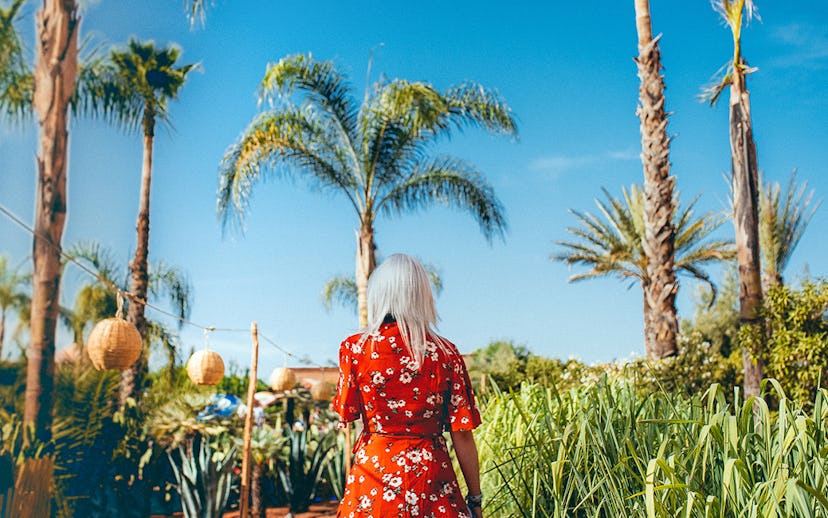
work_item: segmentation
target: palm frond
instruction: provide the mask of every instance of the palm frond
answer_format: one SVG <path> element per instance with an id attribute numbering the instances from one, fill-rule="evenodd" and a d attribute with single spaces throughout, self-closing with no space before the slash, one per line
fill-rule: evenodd
<path id="1" fill-rule="evenodd" d="M 253 187 L 261 178 L 264 171 L 296 175 L 301 171 L 321 188 L 332 188 L 344 193 L 358 212 L 360 205 L 354 195 L 356 180 L 347 167 L 348 153 L 329 139 L 330 134 L 329 127 L 307 110 L 292 109 L 263 113 L 254 120 L 238 141 L 227 150 L 220 167 L 220 183 L 218 201 L 218 211 L 223 224 L 241 222 L 248 207 Z"/>
<path id="2" fill-rule="evenodd" d="M 351 88 L 345 76 L 338 72 L 332 62 L 315 61 L 310 55 L 290 55 L 268 66 L 260 88 L 260 99 L 273 101 L 275 96 L 280 95 L 286 97 L 298 91 L 307 96 L 306 101 L 311 105 L 329 114 L 332 120 L 340 125 L 342 131 L 349 139 L 355 136 L 357 113 L 351 94 Z"/>
<path id="3" fill-rule="evenodd" d="M 33 77 L 31 69 L 26 60 L 22 38 L 16 27 L 24 0 L 15 0 L 6 8 L 0 7 L 0 112 L 14 122 L 21 122 L 32 115 L 31 107 L 33 91 Z"/>
<path id="4" fill-rule="evenodd" d="M 356 281 L 353 276 L 339 275 L 328 280 L 323 287 L 321 295 L 326 310 L 330 311 L 335 303 L 343 307 L 354 309 L 355 313 L 357 308 L 358 293 Z"/>
<path id="5" fill-rule="evenodd" d="M 491 186 L 473 166 L 454 157 L 442 156 L 427 162 L 416 168 L 406 180 L 394 186 L 377 201 L 375 210 L 393 213 L 416 210 L 437 202 L 469 212 L 478 223 L 483 234 L 490 241 L 494 235 L 504 237 L 507 227 L 504 211 Z"/>
<path id="6" fill-rule="evenodd" d="M 564 250 L 550 257 L 555 260 L 586 267 L 587 271 L 573 275 L 568 280 L 572 282 L 610 275 L 638 280 L 644 284 L 648 282 L 647 271 L 647 261 L 641 244 L 645 238 L 643 189 L 633 184 L 629 190 L 622 189 L 622 198 L 615 198 L 606 189 L 602 189 L 606 200 L 595 199 L 600 215 L 569 210 L 577 220 L 579 225 L 567 228 L 566 232 L 575 237 L 576 241 L 556 241 Z M 705 282 L 710 282 L 709 276 L 700 268 L 710 263 L 731 260 L 735 253 L 732 242 L 724 240 L 709 240 L 709 236 L 726 220 L 721 214 L 707 213 L 699 217 L 694 216 L 694 207 L 698 196 L 684 207 L 680 207 L 678 202 L 673 216 L 676 235 L 675 245 L 676 249 L 675 269 Z"/>
<path id="7" fill-rule="evenodd" d="M 87 262 L 99 275 L 102 280 L 123 289 L 126 283 L 126 279 L 124 274 L 118 272 L 125 272 L 123 266 L 115 257 L 110 249 L 94 241 L 81 241 L 69 247 L 65 252 L 67 256 L 75 260 L 81 260 Z"/>
<path id="8" fill-rule="evenodd" d="M 204 27 L 206 19 L 207 0 L 185 0 L 183 1 L 185 13 L 190 24 L 191 29 L 194 28 L 197 22 L 203 27 Z"/>
<path id="9" fill-rule="evenodd" d="M 453 122 L 460 128 L 468 126 L 481 127 L 493 133 L 500 133 L 517 137 L 518 133 L 516 119 L 511 109 L 497 90 L 486 88 L 476 82 L 467 82 L 455 87 L 448 89 L 444 95 Z"/>
<path id="10" fill-rule="evenodd" d="M 807 182 L 798 183 L 796 179 L 796 169 L 790 175 L 787 187 L 784 191 L 779 183 L 763 183 L 760 195 L 760 221 L 759 234 L 764 274 L 770 278 L 780 277 L 790 261 L 791 257 L 814 214 L 821 204 L 822 200 L 814 201 L 814 190 L 808 191 Z"/>
<path id="11" fill-rule="evenodd" d="M 149 293 L 156 298 L 166 297 L 179 319 L 177 323 L 179 330 L 183 325 L 185 320 L 189 318 L 191 312 L 192 286 L 184 271 L 177 267 L 169 265 L 160 260 L 149 268 Z"/>
<path id="12" fill-rule="evenodd" d="M 90 38 L 86 38 L 81 45 L 76 88 L 70 101 L 70 105 L 73 115 L 97 118 L 121 128 L 130 133 L 138 131 L 141 127 L 144 104 L 141 99 L 122 78 L 101 44 L 97 44 Z"/>

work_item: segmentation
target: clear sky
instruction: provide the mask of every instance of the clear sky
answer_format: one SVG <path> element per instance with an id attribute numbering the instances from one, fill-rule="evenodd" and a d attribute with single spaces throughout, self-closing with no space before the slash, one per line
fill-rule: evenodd
<path id="1" fill-rule="evenodd" d="M 567 267 L 548 258 L 572 221 L 567 209 L 591 210 L 602 186 L 619 195 L 622 186 L 642 182 L 637 116 L 636 36 L 632 1 L 566 2 L 416 2 L 220 0 L 211 3 L 204 28 L 189 29 L 180 0 L 102 0 L 85 6 L 81 33 L 105 44 L 123 45 L 130 36 L 183 48 L 182 62 L 200 62 L 204 71 L 191 76 L 169 113 L 174 129 L 157 132 L 153 178 L 150 256 L 186 269 L 194 287 L 193 322 L 244 329 L 257 320 L 262 332 L 287 349 L 320 363 L 334 360 L 340 339 L 357 329 L 355 312 L 341 308 L 326 313 L 319 295 L 325 280 L 354 270 L 356 216 L 343 197 L 315 192 L 302 182 L 274 180 L 257 185 L 244 234 L 222 234 L 216 213 L 217 167 L 223 153 L 257 113 L 256 90 L 268 63 L 294 53 L 312 53 L 316 59 L 333 60 L 350 78 L 359 99 L 365 90 L 368 55 L 375 49 L 371 81 L 384 76 L 428 81 L 441 89 L 470 79 L 498 89 L 518 117 L 520 138 L 516 141 L 467 130 L 439 148 L 475 163 L 488 177 L 507 210 L 510 228 L 505 242 L 487 243 L 470 216 L 440 207 L 376 222 L 379 254 L 412 253 L 438 267 L 445 286 L 438 300 L 442 332 L 467 353 L 496 339 L 511 339 L 540 355 L 602 361 L 643 353 L 642 294 L 613 278 L 569 285 Z M 760 168 L 769 179 L 785 182 L 792 167 L 824 198 L 828 192 L 828 2 L 757 2 L 761 18 L 743 31 L 743 53 L 758 70 L 749 80 Z M 661 41 L 673 141 L 671 160 L 684 201 L 700 193 L 699 210 L 724 210 L 728 205 L 729 144 L 726 101 L 714 109 L 695 100 L 699 91 L 731 56 L 731 35 L 706 1 L 652 0 L 653 26 Z M 141 137 L 89 120 L 72 121 L 68 220 L 63 244 L 94 240 L 109 247 L 126 263 L 134 247 L 141 160 Z M 36 142 L 34 122 L 16 126 L 0 123 L 0 202 L 28 221 L 32 221 Z M 796 278 L 807 264 L 812 275 L 827 276 L 828 207 L 818 210 L 792 261 L 787 277 Z M 0 251 L 20 263 L 31 251 L 31 237 L 0 216 Z M 214 333 L 210 345 L 239 366 L 249 365 L 249 336 Z M 681 317 L 692 317 L 694 282 L 683 280 L 678 300 Z M 84 275 L 71 267 L 66 273 L 62 301 L 69 306 Z M 263 377 L 286 358 L 264 343 L 259 367 Z M 21 27 L 31 47 L 36 2 L 27 2 Z M 183 328 L 184 349 L 204 343 L 200 330 Z M 729 221 L 721 235 L 733 235 Z M 70 337 L 62 331 L 60 348 Z"/>

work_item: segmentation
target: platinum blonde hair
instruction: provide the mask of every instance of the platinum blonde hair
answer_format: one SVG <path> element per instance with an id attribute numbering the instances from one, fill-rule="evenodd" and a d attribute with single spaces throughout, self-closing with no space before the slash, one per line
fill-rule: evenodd
<path id="1" fill-rule="evenodd" d="M 391 315 L 396 321 L 404 342 L 417 362 L 418 366 L 422 365 L 428 339 L 432 340 L 439 348 L 444 348 L 443 340 L 434 330 L 439 319 L 435 305 L 429 277 L 424 267 L 416 258 L 403 254 L 393 254 L 387 258 L 374 270 L 369 279 L 367 292 L 368 324 L 364 337 L 377 333 L 386 315 Z"/>

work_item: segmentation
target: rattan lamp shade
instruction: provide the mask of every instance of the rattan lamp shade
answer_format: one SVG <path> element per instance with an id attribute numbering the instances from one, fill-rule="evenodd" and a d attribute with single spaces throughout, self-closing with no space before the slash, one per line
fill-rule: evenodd
<path id="1" fill-rule="evenodd" d="M 293 370 L 286 367 L 275 368 L 269 379 L 269 384 L 272 390 L 277 391 L 284 391 L 293 389 L 296 384 L 296 376 Z"/>
<path id="2" fill-rule="evenodd" d="M 321 381 L 314 382 L 310 389 L 311 395 L 315 401 L 328 401 L 333 397 L 333 392 L 332 385 L 324 380 L 319 380 Z"/>
<path id="3" fill-rule="evenodd" d="M 202 350 L 194 353 L 187 362 L 186 369 L 189 377 L 195 385 L 214 385 L 220 382 L 224 378 L 225 365 L 220 355 L 214 351 L 206 350 Z"/>
<path id="4" fill-rule="evenodd" d="M 139 359 L 142 349 L 142 337 L 134 325 L 120 318 L 107 318 L 97 323 L 92 330 L 87 341 L 87 351 L 90 359 L 95 368 L 99 370 L 111 369 L 124 370 L 128 368 Z"/>

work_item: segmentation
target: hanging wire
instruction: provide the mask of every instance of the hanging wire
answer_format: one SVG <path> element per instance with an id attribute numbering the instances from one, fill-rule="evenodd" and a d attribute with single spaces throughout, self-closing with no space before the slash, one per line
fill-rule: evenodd
<path id="1" fill-rule="evenodd" d="M 115 292 L 118 299 L 118 311 L 116 316 L 123 319 L 123 300 L 126 299 L 133 303 L 137 303 L 176 320 L 183 325 L 188 325 L 203 330 L 205 335 L 205 348 L 207 344 L 207 336 L 209 332 L 248 333 L 250 329 L 208 326 L 197 323 L 150 303 L 119 287 L 104 277 L 98 272 L 79 261 L 74 257 L 66 253 L 49 239 L 37 233 L 34 229 L 1 203 L 0 204 L 0 212 L 33 236 L 39 238 L 58 251 L 60 257 L 76 266 L 99 282 L 105 287 Z M 285 355 L 301 363 L 312 365 L 324 370 L 333 366 L 321 364 L 310 359 L 306 356 L 300 357 L 279 345 L 272 339 L 259 332 L 258 336 Z"/>

